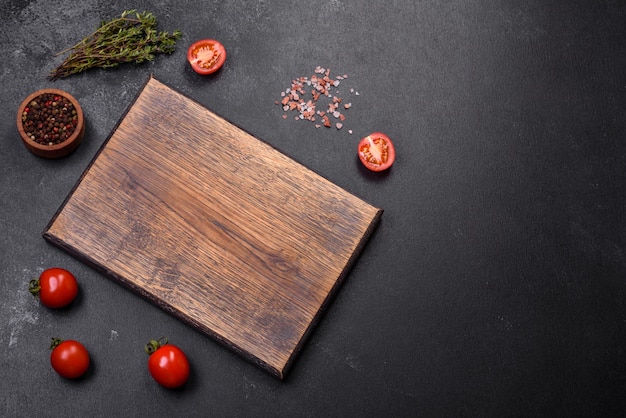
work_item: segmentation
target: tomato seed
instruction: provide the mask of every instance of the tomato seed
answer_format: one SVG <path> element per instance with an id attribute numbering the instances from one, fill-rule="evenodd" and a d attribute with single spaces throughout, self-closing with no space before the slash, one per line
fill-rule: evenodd
<path id="1" fill-rule="evenodd" d="M 211 45 L 207 45 L 199 48 L 193 51 L 194 55 L 194 59 L 199 66 L 206 69 L 211 68 L 217 61 L 220 55 L 218 51 Z"/>

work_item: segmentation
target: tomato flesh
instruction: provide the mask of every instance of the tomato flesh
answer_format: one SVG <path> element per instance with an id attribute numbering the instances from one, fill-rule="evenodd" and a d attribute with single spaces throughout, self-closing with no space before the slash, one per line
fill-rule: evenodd
<path id="1" fill-rule="evenodd" d="M 157 349 L 154 353 L 151 354 L 148 360 L 148 365 L 149 371 L 154 380 L 161 385 L 167 388 L 177 388 L 183 386 L 188 379 L 190 372 L 190 366 L 187 357 L 181 349 L 174 345 L 166 344 Z"/>
<path id="2" fill-rule="evenodd" d="M 358 149 L 358 154 L 360 159 L 364 166 L 373 171 L 382 171 L 387 169 L 395 162 L 395 149 L 393 143 L 387 135 L 379 132 L 375 132 L 365 137 L 359 142 Z"/>
<path id="3" fill-rule="evenodd" d="M 226 60 L 226 51 L 223 45 L 218 41 L 211 39 L 205 39 L 196 42 L 189 47 L 187 53 L 187 58 L 192 68 L 197 74 L 207 75 L 213 73 L 220 69 Z"/>
<path id="4" fill-rule="evenodd" d="M 76 297 L 78 293 L 78 284 L 74 275 L 67 270 L 60 268 L 51 268 L 43 271 L 38 280 L 31 281 L 31 293 L 39 297 L 41 303 L 45 306 L 51 308 L 60 308 L 69 305 Z"/>
<path id="5" fill-rule="evenodd" d="M 67 340 L 59 342 L 59 340 L 53 339 L 52 352 L 50 358 L 51 364 L 54 370 L 61 376 L 68 379 L 75 379 L 85 374 L 89 367 L 90 363 L 90 357 L 88 352 L 84 345 L 77 341 L 73 340 Z"/>

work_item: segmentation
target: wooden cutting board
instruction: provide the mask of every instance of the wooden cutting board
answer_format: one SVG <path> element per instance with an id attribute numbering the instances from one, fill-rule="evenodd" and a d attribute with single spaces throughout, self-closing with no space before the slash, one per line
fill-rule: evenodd
<path id="1" fill-rule="evenodd" d="M 282 379 L 318 319 L 342 281 L 382 215 L 382 210 L 372 206 L 330 182 L 188 98 L 151 77 L 134 101 L 44 231 L 44 238 L 139 294 L 173 315 Z"/>

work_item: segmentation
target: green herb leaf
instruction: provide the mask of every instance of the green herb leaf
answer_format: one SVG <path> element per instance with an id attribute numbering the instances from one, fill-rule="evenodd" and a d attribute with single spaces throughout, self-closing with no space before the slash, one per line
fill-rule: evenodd
<path id="1" fill-rule="evenodd" d="M 66 58 L 48 77 L 52 81 L 96 67 L 103 68 L 113 67 L 126 62 L 140 63 L 146 61 L 153 61 L 155 54 L 164 53 L 171 54 L 175 49 L 176 41 L 181 38 L 182 33 L 179 29 L 171 33 L 164 31 L 157 32 L 157 21 L 155 15 L 149 12 L 140 13 L 133 9 L 124 11 L 119 18 L 101 22 L 98 28 L 91 34 L 73 46 L 62 51 L 56 55 L 70 53 Z"/>

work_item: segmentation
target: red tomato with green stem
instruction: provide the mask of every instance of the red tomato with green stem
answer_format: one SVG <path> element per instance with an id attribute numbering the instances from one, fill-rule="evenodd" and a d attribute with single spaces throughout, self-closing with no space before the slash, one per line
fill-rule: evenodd
<path id="1" fill-rule="evenodd" d="M 88 351 L 82 343 L 74 340 L 63 340 L 52 337 L 50 362 L 54 370 L 61 376 L 68 379 L 74 379 L 80 377 L 86 373 L 90 365 L 90 357 Z"/>
<path id="2" fill-rule="evenodd" d="M 50 268 L 43 271 L 38 279 L 29 281 L 29 291 L 36 297 L 38 297 L 43 305 L 50 308 L 60 308 L 69 305 L 76 297 L 78 293 L 78 284 L 74 275 L 67 270 L 60 268 Z"/>
<path id="3" fill-rule="evenodd" d="M 375 132 L 361 139 L 358 145 L 358 154 L 359 158 L 365 167 L 372 171 L 376 172 L 386 170 L 394 163 L 396 154 L 395 152 L 395 148 L 391 140 L 386 134 L 379 132 Z"/>
<path id="4" fill-rule="evenodd" d="M 193 70 L 197 73 L 203 75 L 211 74 L 219 70 L 223 65 L 226 59 L 226 50 L 222 44 L 218 41 L 213 39 L 203 39 L 192 44 L 188 49 L 187 54 L 187 58 Z"/>
<path id="5" fill-rule="evenodd" d="M 150 356 L 148 360 L 148 368 L 151 375 L 156 382 L 167 388 L 178 388 L 182 386 L 187 382 L 190 372 L 190 367 L 189 362 L 184 352 L 178 347 L 168 343 L 167 338 L 163 337 L 158 340 L 152 340 L 144 347 L 144 351 Z"/>

